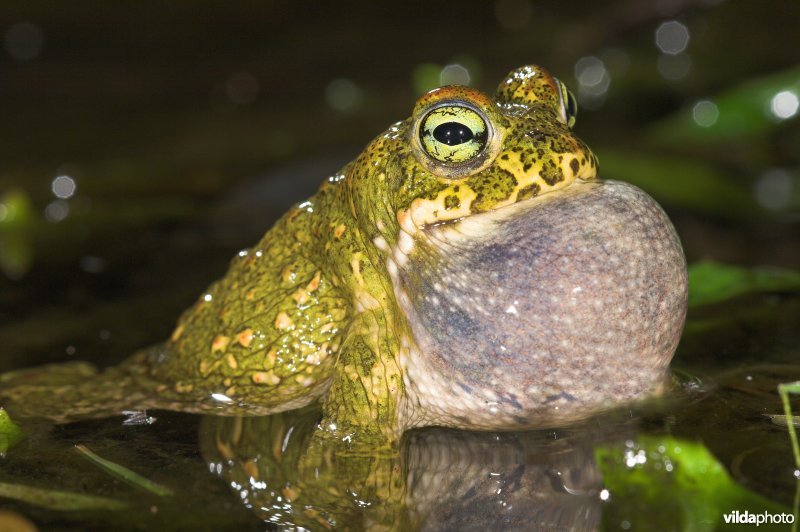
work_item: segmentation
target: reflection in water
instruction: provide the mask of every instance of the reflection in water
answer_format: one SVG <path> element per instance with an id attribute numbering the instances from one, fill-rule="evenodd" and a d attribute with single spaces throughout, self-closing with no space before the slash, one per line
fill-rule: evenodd
<path id="1" fill-rule="evenodd" d="M 201 449 L 210 469 L 238 492 L 242 502 L 266 522 L 315 529 L 338 527 L 360 529 L 478 530 L 483 529 L 593 530 L 599 526 L 601 514 L 602 480 L 592 457 L 597 435 L 553 439 L 553 432 L 503 433 L 482 433 L 440 429 L 408 432 L 399 452 L 378 452 L 349 443 L 317 440 L 312 434 L 321 414 L 315 407 L 301 411 L 256 418 L 205 417 L 201 431 Z"/>

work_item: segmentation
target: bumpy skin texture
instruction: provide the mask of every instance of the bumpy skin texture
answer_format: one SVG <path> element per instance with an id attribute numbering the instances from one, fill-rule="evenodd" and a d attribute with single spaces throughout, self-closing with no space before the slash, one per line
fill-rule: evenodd
<path id="1" fill-rule="evenodd" d="M 600 406 L 644 396 L 662 379 L 678 342 L 684 319 L 686 278 L 680 244 L 661 208 L 641 190 L 618 181 L 575 184 L 560 194 L 552 194 L 493 214 L 477 216 L 455 227 L 441 226 L 429 230 L 398 276 L 406 295 L 399 299 L 409 318 L 415 341 L 401 355 L 407 386 L 404 422 L 407 426 L 438 425 L 479 428 L 562 425 L 580 419 Z"/>
<path id="2" fill-rule="evenodd" d="M 211 286 L 181 318 L 170 340 L 82 384 L 66 382 L 61 369 L 57 390 L 47 377 L 14 376 L 3 379 L 3 394 L 25 407 L 61 419 L 133 407 L 155 407 L 226 414 L 267 414 L 295 408 L 320 398 L 326 415 L 321 426 L 335 434 L 374 434 L 394 439 L 406 428 L 427 424 L 510 429 L 559 422 L 554 406 L 564 406 L 566 420 L 651 391 L 663 373 L 680 335 L 686 306 L 685 263 L 670 223 L 650 198 L 629 186 L 597 182 L 597 159 L 571 131 L 564 86 L 540 67 L 530 66 L 515 70 L 500 84 L 495 99 L 467 87 L 442 87 L 420 98 L 410 118 L 395 124 L 372 141 L 356 160 L 325 181 L 314 197 L 292 208 L 255 246 L 235 259 L 225 277 Z M 467 159 L 436 160 L 420 141 L 426 115 L 449 106 L 467 107 L 486 122 L 485 146 Z M 526 319 L 510 325 L 507 308 L 512 303 L 499 288 L 513 292 Z M 574 312 L 565 300 L 576 286 L 584 290 Z M 508 357 L 496 351 L 500 340 L 514 350 Z M 468 276 L 469 290 L 459 285 L 458 271 Z M 444 297 L 438 310 L 429 299 L 438 294 Z M 496 291 L 494 303 L 481 301 Z M 428 131 L 428 142 L 442 133 Z"/>

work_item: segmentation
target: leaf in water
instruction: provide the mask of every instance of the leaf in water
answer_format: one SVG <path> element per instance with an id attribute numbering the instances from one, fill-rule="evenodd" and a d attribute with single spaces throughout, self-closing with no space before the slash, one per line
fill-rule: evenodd
<path id="1" fill-rule="evenodd" d="M 5 483 L 0 482 L 0 496 L 53 510 L 69 511 L 84 510 L 120 510 L 127 506 L 124 502 L 104 497 L 94 496 L 71 492 L 43 489 L 24 485 Z"/>
<path id="2" fill-rule="evenodd" d="M 769 414 L 762 414 L 766 417 L 769 418 L 772 423 L 778 426 L 787 427 L 789 423 L 787 415 Z M 794 427 L 800 427 L 800 416 L 792 416 L 791 422 Z"/>
<path id="3" fill-rule="evenodd" d="M 602 177 L 626 181 L 643 189 L 659 201 L 672 206 L 732 219 L 744 218 L 760 211 L 750 192 L 737 184 L 721 172 L 703 162 L 646 154 L 634 154 L 601 148 L 595 151 L 599 158 Z"/>
<path id="4" fill-rule="evenodd" d="M 74 447 L 80 454 L 96 465 L 110 474 L 134 486 L 162 497 L 174 495 L 173 491 L 138 474 L 125 467 L 100 457 L 83 445 L 79 444 Z"/>
<path id="5" fill-rule="evenodd" d="M 783 405 L 786 419 L 796 420 L 786 424 L 789 434 L 796 466 L 800 469 L 800 445 L 795 428 L 797 416 L 793 416 L 789 398 L 789 394 L 796 394 L 800 395 L 800 381 L 795 382 L 778 384 L 778 391 Z M 800 497 L 800 491 L 798 491 L 798 497 Z"/>
<path id="6" fill-rule="evenodd" d="M 703 445 L 666 436 L 662 437 L 642 436 L 636 441 L 628 441 L 625 446 L 598 447 L 595 451 L 595 457 L 604 479 L 609 503 L 604 510 L 604 521 L 607 529 L 618 528 L 620 522 L 627 521 L 631 530 L 648 530 L 655 522 L 663 529 L 706 531 L 726 529 L 725 515 L 735 511 L 792 515 L 788 509 L 744 488 L 732 480 L 725 469 Z M 730 529 L 741 529 L 741 525 L 731 524 Z M 786 530 L 786 524 L 781 524 L 779 530 Z"/>
<path id="7" fill-rule="evenodd" d="M 4 457 L 8 450 L 21 440 L 23 436 L 23 433 L 16 423 L 12 420 L 5 409 L 0 408 L 0 457 Z"/>
<path id="8" fill-rule="evenodd" d="M 789 117 L 781 107 L 781 97 L 790 98 L 800 96 L 800 68 L 795 67 L 785 71 L 749 81 L 737 87 L 732 88 L 702 102 L 701 106 L 697 108 L 697 102 L 673 115 L 653 125 L 647 133 L 648 137 L 660 143 L 684 145 L 695 141 L 715 143 L 727 142 L 733 139 L 751 137 L 764 134 L 776 128 L 782 120 Z"/>
<path id="9" fill-rule="evenodd" d="M 747 268 L 710 262 L 702 262 L 692 265 L 689 269 L 689 306 L 696 306 L 720 302 L 744 294 L 754 292 L 767 292 L 800 291 L 800 272 L 792 270 L 772 267 Z"/>

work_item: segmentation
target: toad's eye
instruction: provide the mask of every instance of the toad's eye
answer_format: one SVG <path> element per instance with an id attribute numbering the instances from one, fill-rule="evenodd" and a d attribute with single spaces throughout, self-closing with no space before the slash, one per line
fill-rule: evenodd
<path id="1" fill-rule="evenodd" d="M 558 80 L 556 80 L 557 85 L 559 90 L 561 110 L 561 116 L 564 122 L 571 128 L 575 124 L 578 111 L 577 101 L 571 91 L 567 88 L 565 84 Z"/>
<path id="2" fill-rule="evenodd" d="M 427 155 L 439 162 L 458 164 L 472 160 L 482 152 L 486 146 L 488 135 L 488 128 L 486 119 L 475 109 L 463 105 L 453 104 L 448 104 L 432 109 L 422 118 L 419 129 L 420 143 Z"/>

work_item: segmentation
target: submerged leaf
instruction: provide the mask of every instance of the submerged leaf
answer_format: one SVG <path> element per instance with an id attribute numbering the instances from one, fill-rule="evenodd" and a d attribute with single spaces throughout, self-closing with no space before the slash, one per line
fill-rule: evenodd
<path id="1" fill-rule="evenodd" d="M 797 416 L 793 416 L 789 396 L 791 394 L 796 394 L 800 395 L 800 381 L 784 383 L 778 384 L 778 392 L 784 408 L 785 416 L 787 419 L 798 420 Z M 800 444 L 795 428 L 795 422 L 785 424 L 788 430 L 794 458 L 796 466 L 800 469 Z M 797 495 L 800 497 L 800 490 Z"/>
<path id="2" fill-rule="evenodd" d="M 642 436 L 636 441 L 628 441 L 624 447 L 616 446 L 602 447 L 595 449 L 595 457 L 602 472 L 610 503 L 603 512 L 605 523 L 628 521 L 631 530 L 647 530 L 655 522 L 663 529 L 709 531 L 727 527 L 725 515 L 736 511 L 754 513 L 791 514 L 788 509 L 740 486 L 732 480 L 725 469 L 702 444 L 680 440 L 668 436 L 660 437 Z M 738 529 L 741 525 L 731 523 L 730 529 Z M 781 524 L 779 529 L 785 530 L 787 525 Z"/>
<path id="3" fill-rule="evenodd" d="M 83 445 L 78 444 L 74 447 L 80 454 L 96 465 L 110 474 L 134 486 L 162 497 L 174 495 L 173 491 L 138 474 L 123 466 L 110 461 L 99 456 Z"/>
<path id="4" fill-rule="evenodd" d="M 761 292 L 800 291 L 800 272 L 787 269 L 771 267 L 746 268 L 737 266 L 725 265 L 712 262 L 701 262 L 690 266 L 689 271 L 689 306 L 696 306 L 720 302 L 746 293 Z"/>
<path id="5" fill-rule="evenodd" d="M 772 423 L 778 426 L 788 427 L 789 421 L 790 418 L 786 415 L 770 414 L 762 414 L 766 417 L 769 418 Z M 796 427 L 800 427 L 800 416 L 791 416 L 791 424 Z"/>
<path id="6" fill-rule="evenodd" d="M 12 420 L 5 409 L 0 408 L 0 457 L 4 457 L 8 450 L 22 439 L 23 433 L 16 423 Z"/>
<path id="7" fill-rule="evenodd" d="M 121 501 L 104 497 L 86 495 L 78 493 L 38 488 L 24 485 L 5 483 L 0 482 L 0 496 L 53 510 L 71 511 L 82 510 L 117 510 L 125 508 L 127 505 Z"/>

